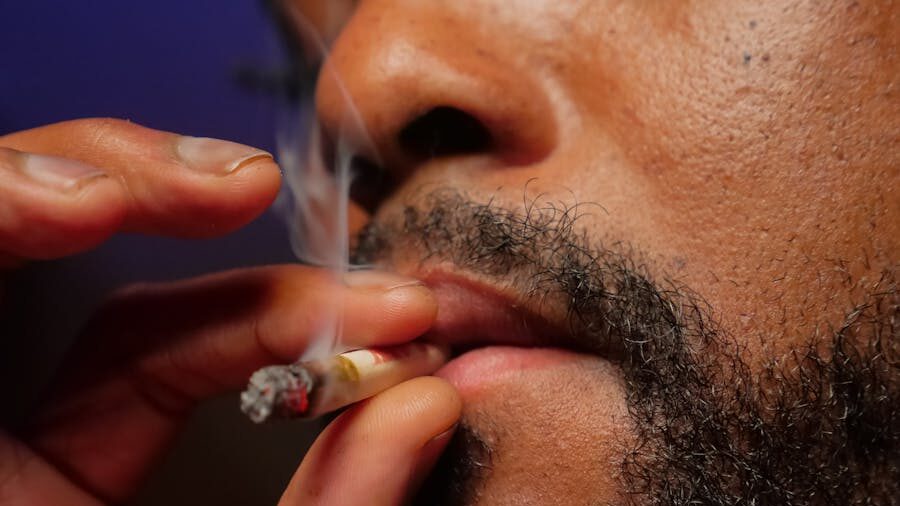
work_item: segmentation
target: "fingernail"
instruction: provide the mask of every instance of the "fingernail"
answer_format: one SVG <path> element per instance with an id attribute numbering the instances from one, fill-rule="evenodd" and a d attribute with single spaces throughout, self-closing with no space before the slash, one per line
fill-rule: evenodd
<path id="1" fill-rule="evenodd" d="M 420 451 L 420 460 L 424 459 L 426 460 L 431 457 L 435 457 L 441 453 L 449 440 L 453 435 L 458 424 L 454 424 L 445 431 L 425 443 Z"/>
<path id="2" fill-rule="evenodd" d="M 176 151 L 179 159 L 191 168 L 197 171 L 211 174 L 226 175 L 232 173 L 257 161 L 265 159 L 271 159 L 272 155 L 264 151 L 251 147 L 233 142 L 209 138 L 182 136 L 176 142 Z"/>
<path id="3" fill-rule="evenodd" d="M 417 490 L 437 462 L 453 435 L 458 424 L 455 424 L 447 430 L 425 443 L 419 452 L 411 474 L 410 485 L 411 490 Z"/>
<path id="4" fill-rule="evenodd" d="M 372 270 L 360 270 L 350 272 L 344 275 L 344 280 L 347 285 L 353 287 L 376 288 L 387 290 L 410 286 L 425 286 L 422 281 L 412 278 L 389 272 Z"/>
<path id="5" fill-rule="evenodd" d="M 107 176 L 106 172 L 78 161 L 52 156 L 28 153 L 23 155 L 21 167 L 23 172 L 34 181 L 46 186 L 65 191 L 77 190 L 89 182 Z"/>

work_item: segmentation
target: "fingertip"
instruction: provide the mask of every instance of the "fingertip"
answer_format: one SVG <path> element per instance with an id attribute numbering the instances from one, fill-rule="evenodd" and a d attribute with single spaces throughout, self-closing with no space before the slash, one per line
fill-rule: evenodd
<path id="1" fill-rule="evenodd" d="M 219 139 L 184 136 L 172 136 L 173 168 L 173 184 L 184 184 L 184 198 L 174 202 L 193 209 L 194 222 L 187 223 L 192 229 L 190 233 L 193 237 L 219 234 L 231 231 L 242 226 L 263 212 L 276 198 L 281 182 L 281 173 L 271 154 L 254 147 Z M 203 223 L 216 223 L 216 228 L 203 227 Z M 146 178 L 143 182 L 153 182 Z"/>
<path id="2" fill-rule="evenodd" d="M 422 416 L 426 417 L 427 425 L 432 428 L 430 437 L 435 437 L 451 428 L 460 417 L 462 409 L 462 400 L 456 389 L 444 379 L 432 376 L 422 376 L 406 381 L 388 391 L 397 397 L 397 403 L 408 403 L 407 419 L 416 423 L 422 422 Z"/>
<path id="3" fill-rule="evenodd" d="M 423 377 L 414 379 L 416 387 L 431 393 L 432 405 L 430 410 L 433 421 L 433 430 L 435 434 L 420 447 L 410 469 L 410 479 L 407 491 L 407 497 L 411 497 L 421 486 L 427 476 L 452 438 L 462 413 L 462 400 L 456 389 L 448 381 L 435 377 Z"/>
<path id="4" fill-rule="evenodd" d="M 350 290 L 346 297 L 344 323 L 347 337 L 352 340 L 351 344 L 363 346 L 372 345 L 390 345 L 404 343 L 421 336 L 433 325 L 438 313 L 437 301 L 430 289 L 422 283 L 411 283 L 384 289 Z"/>
<path id="5" fill-rule="evenodd" d="M 436 377 L 419 377 L 400 384 L 344 412 L 322 433 L 308 453 L 283 497 L 282 504 L 356 504 L 364 497 L 372 505 L 398 505 L 419 484 L 422 473 L 430 469 L 440 452 L 447 443 L 461 412 L 462 403 L 459 396 L 449 383 Z"/>
<path id="6" fill-rule="evenodd" d="M 384 296 L 384 313 L 388 322 L 402 323 L 402 329 L 406 335 L 416 336 L 420 335 L 429 329 L 436 319 L 438 311 L 437 300 L 431 290 L 423 284 L 417 284 L 390 290 Z"/>
<path id="7" fill-rule="evenodd" d="M 232 172 L 224 174 L 214 174 L 192 170 L 182 166 L 176 166 L 169 169 L 169 175 L 158 180 L 132 178 L 126 182 L 131 193 L 136 196 L 127 221 L 127 230 L 192 238 L 207 238 L 227 234 L 245 225 L 263 213 L 274 201 L 278 194 L 281 183 L 280 169 L 271 157 L 261 157 L 253 160 Z"/>
<path id="8" fill-rule="evenodd" d="M 458 393 L 449 383 L 442 379 L 430 376 L 421 376 L 401 383 L 368 400 L 366 405 L 362 405 L 357 409 L 365 409 L 368 414 L 366 419 L 370 425 L 365 430 L 390 438 L 395 437 L 416 449 L 420 449 L 431 439 L 453 426 L 461 413 L 462 403 Z"/>
<path id="9" fill-rule="evenodd" d="M 246 216 L 256 216 L 268 207 L 277 196 L 280 189 L 282 180 L 280 167 L 270 155 L 253 158 L 226 175 L 212 179 L 224 185 L 221 193 L 227 197 L 224 203 L 231 206 L 233 211 Z"/>
<path id="10" fill-rule="evenodd" d="M 214 191 L 211 195 L 207 223 L 211 221 L 218 225 L 215 229 L 203 228 L 202 220 L 198 220 L 193 237 L 215 236 L 234 231 L 244 226 L 259 216 L 269 208 L 277 197 L 281 184 L 281 172 L 279 167 L 271 157 L 258 159 L 215 181 Z"/>

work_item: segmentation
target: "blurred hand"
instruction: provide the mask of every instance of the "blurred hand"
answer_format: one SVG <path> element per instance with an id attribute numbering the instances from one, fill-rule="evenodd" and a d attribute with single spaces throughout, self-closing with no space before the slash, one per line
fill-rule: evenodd
<path id="1" fill-rule="evenodd" d="M 228 272 L 175 283 L 135 286 L 115 294 L 89 323 L 59 375 L 52 392 L 22 435 L 0 434 L 0 503 L 23 505 L 118 503 L 127 500 L 166 450 L 193 407 L 204 398 L 244 386 L 250 373 L 265 364 L 290 362 L 300 355 L 337 301 L 344 301 L 344 333 L 354 345 L 395 344 L 415 339 L 430 327 L 436 314 L 435 301 L 423 285 L 385 273 L 350 274 L 345 285 L 326 272 L 302 266 L 277 266 Z M 0 266 L 9 268 L 30 259 L 56 258 L 89 249 L 119 230 L 182 237 L 209 237 L 231 231 L 249 222 L 271 203 L 280 184 L 278 169 L 268 154 L 246 146 L 218 140 L 191 138 L 147 129 L 127 122 L 103 119 L 67 122 L 0 137 Z M 413 490 L 443 448 L 460 412 L 459 398 L 448 384 L 435 378 L 419 378 L 400 385 L 346 411 L 321 435 L 283 496 L 283 504 L 399 504 Z"/>

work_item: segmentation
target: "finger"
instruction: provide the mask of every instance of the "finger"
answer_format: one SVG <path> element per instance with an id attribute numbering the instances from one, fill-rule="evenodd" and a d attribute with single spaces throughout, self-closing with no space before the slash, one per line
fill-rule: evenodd
<path id="1" fill-rule="evenodd" d="M 422 283 L 414 279 L 379 271 L 360 271 L 347 274 L 340 281 L 328 270 L 295 265 L 283 265 L 230 271 L 175 283 L 135 285 L 120 292 L 101 309 L 84 331 L 86 338 L 79 348 L 87 353 L 71 356 L 71 362 L 80 369 L 88 370 L 123 362 L 138 361 L 143 373 L 158 381 L 167 381 L 194 400 L 221 392 L 223 386 L 243 386 L 250 372 L 263 365 L 293 362 L 313 343 L 323 338 L 330 347 L 341 345 L 350 348 L 404 343 L 422 335 L 433 323 L 437 311 L 435 299 Z M 341 344 L 332 339 L 338 331 L 342 334 Z M 213 377 L 215 382 L 193 381 Z M 187 370 L 198 372 L 185 378 Z"/>
<path id="2" fill-rule="evenodd" d="M 125 215 L 127 206 L 124 193 L 119 185 L 104 171 L 75 161 L 43 155 L 28 154 L 0 147 L 0 256 L 7 259 L 5 263 L 17 258 L 46 259 L 67 255 L 93 247 L 104 240 L 120 226 Z"/>
<path id="3" fill-rule="evenodd" d="M 100 506 L 98 501 L 80 489 L 29 448 L 0 430 L 0 503 L 21 506 L 42 506 L 52 504 L 76 506 Z"/>
<path id="4" fill-rule="evenodd" d="M 461 411 L 461 401 L 455 390 L 445 381 L 434 377 L 421 377 L 400 384 L 352 408 L 338 417 L 318 438 L 304 459 L 280 501 L 280 506 L 311 505 L 335 506 L 363 504 L 374 506 L 393 506 L 401 504 L 413 494 L 422 477 L 432 466 L 448 441 Z"/>
<path id="5" fill-rule="evenodd" d="M 103 170 L 122 184 L 127 200 L 126 212 L 123 226 L 125 230 L 188 237 L 203 237 L 223 234 L 245 224 L 264 210 L 276 196 L 280 182 L 279 170 L 269 154 L 254 148 L 226 141 L 182 136 L 150 129 L 125 121 L 109 119 L 87 119 L 64 122 L 11 134 L 0 138 L 0 146 L 22 151 L 72 159 Z"/>
<path id="6" fill-rule="evenodd" d="M 335 331 L 333 318 L 342 313 L 344 334 L 351 345 L 385 344 L 412 340 L 430 327 L 436 314 L 436 303 L 425 286 L 397 276 L 365 274 L 353 288 L 344 286 L 322 270 L 297 266 L 283 266 L 231 272 L 164 286 L 149 285 L 129 290 L 105 307 L 86 331 L 90 336 L 78 344 L 56 390 L 37 419 L 29 442 L 104 498 L 121 501 L 135 488 L 149 465 L 163 451 L 197 400 L 245 385 L 250 373 L 262 365 L 294 361 L 315 337 Z"/>

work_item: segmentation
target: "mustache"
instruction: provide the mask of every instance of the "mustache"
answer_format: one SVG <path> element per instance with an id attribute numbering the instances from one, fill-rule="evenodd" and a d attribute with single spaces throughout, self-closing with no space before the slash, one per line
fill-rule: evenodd
<path id="1" fill-rule="evenodd" d="M 704 319 L 700 304 L 672 282 L 655 282 L 643 264 L 635 260 L 641 255 L 619 241 L 608 247 L 598 242 L 591 243 L 578 223 L 593 204 L 564 204 L 526 195 L 518 208 L 503 207 L 493 200 L 478 202 L 456 189 L 439 188 L 417 197 L 392 214 L 367 225 L 356 238 L 351 261 L 358 264 L 369 264 L 391 257 L 394 253 L 414 251 L 423 263 L 432 260 L 449 261 L 460 269 L 508 284 L 527 297 L 563 304 L 570 329 L 568 345 L 582 351 L 608 355 L 612 352 L 627 367 L 638 366 L 662 354 L 669 355 L 676 349 L 682 354 L 697 318 Z M 684 318 L 686 309 L 690 312 L 691 322 Z"/>

